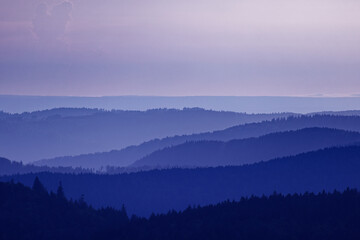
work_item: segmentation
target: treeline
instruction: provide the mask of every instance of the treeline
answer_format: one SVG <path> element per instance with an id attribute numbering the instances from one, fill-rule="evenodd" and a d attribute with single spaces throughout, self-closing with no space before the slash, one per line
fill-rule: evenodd
<path id="1" fill-rule="evenodd" d="M 86 204 L 81 195 L 76 201 L 66 199 L 64 193 L 61 183 L 60 183 L 56 193 L 52 192 L 48 193 L 41 183 L 38 178 L 36 178 L 31 189 L 21 184 L 16 184 L 12 182 L 6 183 L 0 183 L 0 239 L 4 240 L 39 239 L 52 239 L 56 240 L 71 239 L 91 239 L 94 237 L 101 239 L 99 234 L 115 228 L 120 229 L 125 229 L 124 227 L 129 221 L 125 210 L 115 210 L 108 208 L 96 210 Z"/>
<path id="2" fill-rule="evenodd" d="M 58 188 L 57 193 L 48 193 L 37 178 L 31 189 L 20 184 L 10 183 L 0 183 L 0 239 L 8 240 L 17 239 L 110 239 L 138 240 L 149 239 L 165 240 L 172 239 L 185 239 L 189 240 L 196 239 L 247 239 L 251 240 L 264 239 L 292 239 L 296 240 L 311 239 L 321 240 L 342 239 L 360 239 L 360 193 L 356 190 L 348 189 L 341 193 L 336 191 L 330 193 L 322 192 L 318 194 L 308 193 L 303 194 L 285 195 L 275 193 L 270 196 L 243 198 L 238 201 L 227 201 L 214 205 L 203 207 L 189 207 L 182 212 L 170 211 L 166 214 L 154 215 L 147 219 L 134 216 L 128 217 L 124 208 L 120 211 L 109 208 L 96 210 L 86 204 L 81 197 L 78 201 L 66 200 L 61 184 Z"/>
<path id="3" fill-rule="evenodd" d="M 38 166 L 30 164 L 24 164 L 20 162 L 11 161 L 5 158 L 0 157 L 0 176 L 6 176 L 23 174 L 40 173 L 44 173 L 77 174 L 84 174 L 88 173 L 101 174 L 117 174 L 137 172 L 143 171 L 147 171 L 156 169 L 160 169 L 160 167 L 156 167 L 158 168 L 148 166 L 142 167 L 116 167 L 108 166 L 101 168 L 97 170 L 92 168 L 70 167 L 58 167 Z M 169 169 L 167 167 L 162 169 Z"/>
<path id="4" fill-rule="evenodd" d="M 308 193 L 303 194 L 285 195 L 274 193 L 270 196 L 243 198 L 239 201 L 228 201 L 204 207 L 190 207 L 182 212 L 170 212 L 164 215 L 152 215 L 147 221 L 143 220 L 132 221 L 130 225 L 132 229 L 132 239 L 179 239 L 206 239 L 210 240 L 225 239 L 247 239 L 251 240 L 276 239 L 291 239 L 295 240 L 312 239 L 317 240 L 328 239 L 360 239 L 360 193 L 356 190 L 348 189 L 341 193 L 337 191 L 330 193 L 323 192 L 318 194 Z"/>
<path id="5" fill-rule="evenodd" d="M 75 174 L 86 173 L 90 173 L 95 172 L 91 169 L 78 168 L 66 167 L 54 167 L 40 166 L 36 166 L 29 164 L 24 164 L 21 162 L 17 162 L 11 161 L 5 158 L 0 158 L 0 176 L 4 175 L 24 174 L 29 173 L 47 172 L 54 173 L 70 173 Z"/>

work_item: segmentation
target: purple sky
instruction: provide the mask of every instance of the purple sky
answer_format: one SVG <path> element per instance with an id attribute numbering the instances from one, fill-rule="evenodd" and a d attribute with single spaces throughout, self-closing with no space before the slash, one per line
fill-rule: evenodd
<path id="1" fill-rule="evenodd" d="M 67 3 L 60 0 L 0 0 L 0 94 L 101 96 L 106 95 L 256 95 L 321 96 L 352 96 L 360 93 L 360 1 L 356 0 L 153 0 L 73 0 Z"/>

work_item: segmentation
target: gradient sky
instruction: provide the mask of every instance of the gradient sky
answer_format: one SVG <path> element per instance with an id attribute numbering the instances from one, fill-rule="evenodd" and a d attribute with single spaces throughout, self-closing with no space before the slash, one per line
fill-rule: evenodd
<path id="1" fill-rule="evenodd" d="M 354 96 L 360 93 L 360 1 L 356 0 L 171 0 L 74 0 L 67 2 L 60 0 L 0 0 L 0 94 L 97 96 L 108 95 L 219 95 L 340 96 Z"/>

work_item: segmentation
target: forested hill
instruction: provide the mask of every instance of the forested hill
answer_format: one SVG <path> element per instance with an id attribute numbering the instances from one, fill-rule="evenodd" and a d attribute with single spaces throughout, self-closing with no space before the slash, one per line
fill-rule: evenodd
<path id="1" fill-rule="evenodd" d="M 189 205 L 203 205 L 215 203 L 229 199 L 239 199 L 243 196 L 270 194 L 274 191 L 285 193 L 303 192 L 307 191 L 314 192 L 325 190 L 331 191 L 335 189 L 342 190 L 347 187 L 360 188 L 360 146 L 353 146 L 349 147 L 339 147 L 322 150 L 245 166 L 189 169 L 179 169 L 157 170 L 127 174 L 111 175 L 81 174 L 76 175 L 68 174 L 40 173 L 0 177 L 0 180 L 7 181 L 13 179 L 30 186 L 37 175 L 48 190 L 56 191 L 59 181 L 62 181 L 67 196 L 76 199 L 82 194 L 89 203 L 95 207 L 108 206 L 120 208 L 124 202 L 130 215 L 134 213 L 143 216 L 147 216 L 154 212 L 166 212 L 172 209 L 180 210 L 184 209 Z"/>
<path id="2" fill-rule="evenodd" d="M 237 140 L 232 140 L 228 142 L 210 141 L 189 142 L 157 151 L 134 163 L 132 166 L 137 167 L 145 166 L 160 167 L 189 167 L 193 166 L 202 167 L 215 166 L 237 165 L 248 164 L 267 160 L 275 158 L 289 156 L 329 147 L 349 145 L 356 142 L 360 142 L 360 133 L 334 129 L 322 128 L 306 128 L 299 130 L 273 133 L 256 138 L 252 138 Z"/>
<path id="3" fill-rule="evenodd" d="M 67 173 L 72 173 L 76 174 L 83 173 L 88 173 L 92 172 L 91 170 L 87 169 L 78 168 L 64 167 L 57 167 L 37 166 L 24 164 L 20 162 L 17 162 L 11 161 L 5 158 L 0 158 L 0 175 L 5 175 L 22 174 L 29 173 L 46 172 Z"/>
<path id="4" fill-rule="evenodd" d="M 23 121 L 36 121 L 45 120 L 48 118 L 58 118 L 73 117 L 90 116 L 96 114 L 98 114 L 105 111 L 101 109 L 81 108 L 53 108 L 55 109 L 50 109 L 46 110 L 29 112 L 17 113 L 12 114 L 4 112 L 0 112 L 0 119 Z"/>
<path id="5" fill-rule="evenodd" d="M 87 154 L 76 156 L 61 157 L 39 161 L 33 164 L 39 165 L 56 166 L 68 166 L 90 168 L 99 168 L 102 166 L 117 166 L 122 167 L 127 166 L 155 151 L 168 147 L 182 144 L 188 141 L 200 141 L 204 140 L 219 141 L 229 141 L 235 139 L 241 139 L 253 137 L 257 137 L 268 134 L 278 132 L 296 130 L 304 128 L 322 127 L 323 128 L 333 128 L 360 132 L 360 116 L 312 115 L 310 116 L 304 116 L 283 118 L 266 121 L 259 123 L 252 123 L 228 128 L 224 130 L 190 135 L 185 135 L 152 140 L 136 146 L 127 147 L 125 149 L 93 154 Z"/>
<path id="6" fill-rule="evenodd" d="M 62 108 L 31 113 L 15 114 L 0 114 L 0 156 L 16 161 L 22 161 L 26 163 L 46 158 L 61 156 L 108 151 L 138 144 L 156 138 L 162 138 L 179 134 L 190 134 L 224 129 L 235 125 L 272 119 L 292 115 L 287 113 L 271 114 L 250 114 L 230 112 L 218 112 L 196 108 L 179 110 L 171 109 L 157 109 L 145 111 L 108 111 L 93 109 L 72 109 Z"/>
<path id="7" fill-rule="evenodd" d="M 260 197 L 243 198 L 239 201 L 227 201 L 214 205 L 204 207 L 188 208 L 182 212 L 171 211 L 164 215 L 153 215 L 148 219 L 139 218 L 134 215 L 130 220 L 124 210 L 120 211 L 112 209 L 95 210 L 87 205 L 82 199 L 74 202 L 67 201 L 63 194 L 63 190 L 60 185 L 57 192 L 49 194 L 43 189 L 41 182 L 35 179 L 32 190 L 20 184 L 8 183 L 0 183 L 0 239 L 9 240 L 21 239 L 34 240 L 52 239 L 57 240 L 70 239 L 145 240 L 149 239 L 166 240 L 170 239 L 179 240 L 194 240 L 203 239 L 218 240 L 246 239 L 250 240 L 267 239 L 288 239 L 301 240 L 305 239 L 328 240 L 336 240 L 340 239 L 355 240 L 360 238 L 360 193 L 355 190 L 348 189 L 344 192 L 322 193 L 316 194 L 310 193 L 290 195 L 273 194 L 268 197 Z"/>
<path id="8" fill-rule="evenodd" d="M 260 197 L 243 198 L 239 202 L 229 201 L 205 207 L 189 208 L 180 213 L 171 212 L 165 215 L 152 216 L 149 221 L 145 221 L 144 225 L 149 229 L 152 239 L 190 239 L 209 239 L 218 240 L 222 239 L 235 240 L 241 239 L 256 240 L 269 239 L 273 240 L 288 239 L 301 240 L 305 239 L 328 240 L 336 240 L 341 239 L 354 240 L 360 238 L 360 193 L 355 190 L 348 189 L 342 193 L 335 191 L 330 194 L 323 192 L 319 194 L 307 193 L 300 195 L 283 195 L 275 193 L 269 197 Z M 147 239 L 142 232 L 137 232 L 135 238 Z"/>
<path id="9" fill-rule="evenodd" d="M 36 179 L 31 189 L 20 184 L 8 183 L 0 182 L 0 239 L 5 240 L 43 240 L 50 239 L 55 240 L 74 239 L 101 239 L 102 235 L 101 233 L 110 229 L 119 229 L 118 236 L 120 239 L 120 229 L 125 229 L 129 221 L 125 211 L 115 211 L 112 209 L 95 210 L 87 205 L 81 197 L 76 201 L 67 201 L 64 195 L 62 187 L 59 186 L 57 192 L 49 194 L 38 180 Z"/>

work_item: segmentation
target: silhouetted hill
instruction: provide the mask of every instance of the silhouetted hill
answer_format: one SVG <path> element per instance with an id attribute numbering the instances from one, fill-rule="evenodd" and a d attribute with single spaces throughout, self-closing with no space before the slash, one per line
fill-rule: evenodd
<path id="1" fill-rule="evenodd" d="M 275 193 L 268 197 L 260 197 L 243 198 L 239 201 L 227 201 L 214 205 L 203 207 L 189 207 L 182 212 L 171 211 L 163 215 L 153 215 L 148 219 L 132 216 L 130 220 L 124 210 L 118 211 L 110 208 L 98 210 L 91 208 L 81 199 L 75 202 L 65 200 L 61 186 L 59 186 L 57 194 L 48 194 L 44 189 L 41 183 L 36 179 L 31 189 L 20 184 L 8 183 L 0 183 L 0 238 L 5 240 L 20 239 L 36 240 L 49 239 L 105 239 L 142 240 L 149 239 L 166 240 L 170 239 L 179 240 L 211 239 L 216 240 L 229 239 L 247 239 L 251 240 L 264 239 L 297 239 L 336 240 L 340 239 L 355 240 L 360 238 L 360 193 L 355 190 L 347 189 L 341 193 L 337 191 L 330 193 L 323 192 L 318 194 L 309 193 L 290 195 L 283 195 Z"/>
<path id="2" fill-rule="evenodd" d="M 204 140 L 219 141 L 229 141 L 235 139 L 241 139 L 260 136 L 276 132 L 296 130 L 304 128 L 320 127 L 333 128 L 352 131 L 356 131 L 360 132 L 360 117 L 356 116 L 311 115 L 311 116 L 292 117 L 272 120 L 259 123 L 253 123 L 231 127 L 224 130 L 190 135 L 177 136 L 160 139 L 155 139 L 141 144 L 137 146 L 131 146 L 120 150 L 91 154 L 87 154 L 76 156 L 66 156 L 43 160 L 33 163 L 37 165 L 60 166 L 68 166 L 90 168 L 99 168 L 102 166 L 112 166 L 125 167 L 146 156 L 153 152 L 164 148 L 182 144 L 189 141 L 200 141 Z"/>
<path id="3" fill-rule="evenodd" d="M 360 142 L 360 133 L 334 129 L 322 128 L 306 128 L 306 129 L 268 134 L 257 138 L 251 138 L 239 140 L 232 140 L 227 142 L 211 141 L 207 141 L 189 142 L 157 151 L 139 160 L 132 165 L 134 167 L 148 166 L 159 167 L 198 167 L 219 166 L 248 164 L 280 157 L 289 156 L 320 149 L 328 147 L 347 145 L 356 142 Z"/>
<path id="4" fill-rule="evenodd" d="M 64 167 L 54 167 L 40 166 L 36 166 L 28 164 L 24 164 L 20 162 L 16 162 L 3 158 L 0 157 L 0 175 L 7 175 L 20 174 L 29 173 L 46 172 L 67 173 L 88 173 L 93 172 L 90 170 L 78 168 Z"/>
<path id="5" fill-rule="evenodd" d="M 148 216 L 152 212 L 166 212 L 170 209 L 182 210 L 189 205 L 203 205 L 220 202 L 229 199 L 239 199 L 243 196 L 270 194 L 274 191 L 285 193 L 318 192 L 324 190 L 331 191 L 335 189 L 342 190 L 347 187 L 360 188 L 360 146 L 353 146 L 349 147 L 339 147 L 322 150 L 245 166 L 189 169 L 179 169 L 157 170 L 127 174 L 113 175 L 80 174 L 76 175 L 68 174 L 43 173 L 7 176 L 0 179 L 5 181 L 13 179 L 30 186 L 37 175 L 48 190 L 56 191 L 59 181 L 62 181 L 66 196 L 77 199 L 83 193 L 87 202 L 95 207 L 108 206 L 120 208 L 124 202 L 128 212 L 144 216 Z"/>
<path id="6" fill-rule="evenodd" d="M 33 240 L 52 239 L 56 240 L 73 239 L 102 239 L 98 232 L 103 232 L 110 229 L 118 229 L 118 237 L 121 237 L 121 229 L 125 229 L 129 221 L 126 212 L 109 209 L 95 210 L 87 205 L 83 200 L 69 202 L 64 197 L 59 190 L 57 194 L 53 193 L 49 194 L 43 189 L 42 185 L 39 181 L 35 181 L 32 189 L 19 184 L 9 183 L 4 183 L 0 182 L 0 239 L 5 240 L 15 240 L 26 239 Z"/>
<path id="7" fill-rule="evenodd" d="M 342 193 L 335 191 L 331 194 L 324 192 L 316 195 L 312 193 L 289 195 L 274 194 L 269 197 L 252 197 L 248 199 L 244 198 L 237 202 L 224 202 L 219 204 L 202 207 L 189 208 L 180 213 L 170 212 L 165 215 L 153 216 L 147 221 L 138 221 L 150 232 L 137 231 L 135 235 L 145 240 L 149 236 L 153 239 L 215 239 L 220 240 L 243 239 L 254 240 L 269 239 L 273 240 L 286 239 L 292 239 L 301 240 L 306 239 L 321 240 L 334 240 L 343 239 L 354 240 L 360 238 L 360 194 L 355 190 L 348 189 Z M 139 238 L 132 235 L 133 240 Z"/>
<path id="8" fill-rule="evenodd" d="M 234 125 L 271 119 L 291 115 L 286 113 L 282 114 L 248 114 L 229 112 L 217 112 L 197 108 L 180 110 L 168 109 L 159 109 L 144 111 L 107 111 L 95 109 L 70 109 L 62 108 L 31 113 L 15 114 L 3 114 L 0 118 L 0 155 L 16 161 L 26 162 L 66 155 L 71 155 L 119 149 L 156 138 L 161 138 L 178 134 L 190 134 L 227 128 Z"/>

